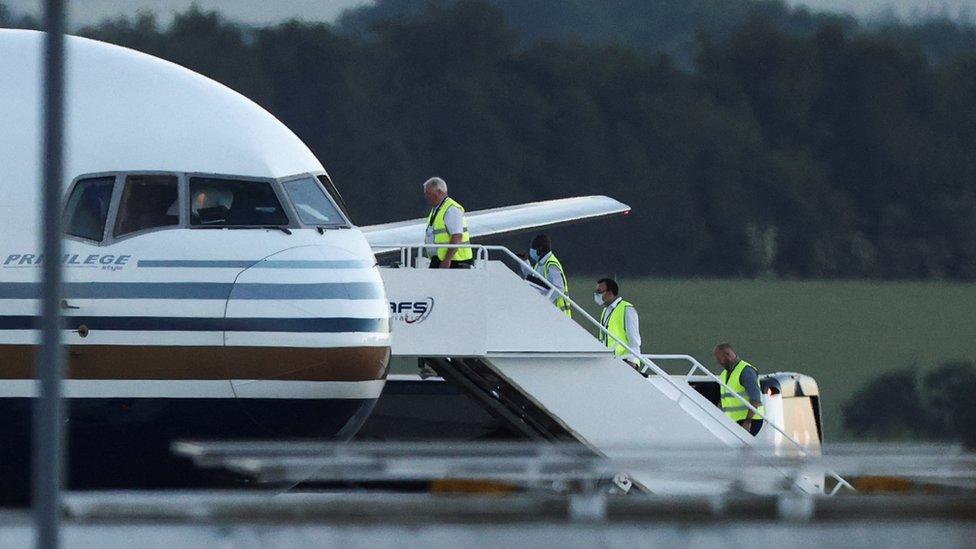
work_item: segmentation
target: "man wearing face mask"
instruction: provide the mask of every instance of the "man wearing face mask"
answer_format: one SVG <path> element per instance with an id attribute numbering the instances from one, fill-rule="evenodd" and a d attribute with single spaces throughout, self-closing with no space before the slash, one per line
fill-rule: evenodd
<path id="1" fill-rule="evenodd" d="M 594 301 L 603 308 L 601 316 L 601 325 L 615 337 L 640 354 L 641 340 L 639 329 L 639 319 L 635 306 L 619 297 L 619 287 L 615 281 L 608 278 L 598 280 L 594 295 Z M 614 349 L 615 356 L 622 357 L 632 367 L 647 378 L 648 374 L 648 367 L 628 351 L 626 347 L 601 332 L 600 339 L 610 348 Z"/>
<path id="2" fill-rule="evenodd" d="M 531 269 L 527 266 L 523 266 L 523 277 L 541 287 L 544 294 L 549 294 L 549 287 L 544 284 L 541 279 L 544 278 L 556 288 L 568 296 L 569 294 L 568 279 L 561 264 L 552 251 L 550 238 L 543 233 L 533 237 L 527 257 Z M 568 302 L 553 291 L 550 296 L 550 301 L 568 317 L 572 317 L 571 307 Z"/>

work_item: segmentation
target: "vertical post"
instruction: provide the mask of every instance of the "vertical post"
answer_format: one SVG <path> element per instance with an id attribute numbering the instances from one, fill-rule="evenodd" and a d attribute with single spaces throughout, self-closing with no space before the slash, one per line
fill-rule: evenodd
<path id="1" fill-rule="evenodd" d="M 36 547 L 43 549 L 53 549 L 60 546 L 61 495 L 63 463 L 63 405 L 61 397 L 61 384 L 64 355 L 61 339 L 61 314 L 60 307 L 62 291 L 61 240 L 61 206 L 63 171 L 64 57 L 64 0 L 46 0 L 44 20 L 46 32 L 44 80 L 42 201 L 40 221 L 43 238 L 43 274 L 41 339 L 36 356 L 36 374 L 39 380 L 40 394 L 35 403 L 32 433 L 33 461 L 33 498 Z"/>

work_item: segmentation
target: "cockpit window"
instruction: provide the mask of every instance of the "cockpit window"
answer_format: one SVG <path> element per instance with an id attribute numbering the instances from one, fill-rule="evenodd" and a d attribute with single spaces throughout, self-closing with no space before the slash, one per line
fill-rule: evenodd
<path id="1" fill-rule="evenodd" d="M 190 198 L 190 225 L 197 226 L 274 226 L 288 225 L 289 221 L 271 185 L 267 182 L 198 177 L 192 177 L 189 184 Z"/>
<path id="2" fill-rule="evenodd" d="M 327 175 L 323 174 L 316 177 L 333 200 L 338 206 L 340 210 L 346 217 L 347 221 L 351 221 L 351 216 L 347 204 L 335 185 Z"/>
<path id="3" fill-rule="evenodd" d="M 67 202 L 65 210 L 66 216 L 64 225 L 66 234 L 98 242 L 103 240 L 105 227 L 115 181 L 114 176 L 78 180 Z"/>
<path id="4" fill-rule="evenodd" d="M 346 223 L 336 207 L 326 194 L 318 181 L 311 177 L 298 179 L 284 182 L 282 184 L 302 222 L 307 225 L 328 226 L 344 226 Z"/>
<path id="5" fill-rule="evenodd" d="M 179 224 L 178 177 L 163 175 L 132 175 L 127 177 L 121 198 L 113 234 L 117 237 L 142 230 Z"/>

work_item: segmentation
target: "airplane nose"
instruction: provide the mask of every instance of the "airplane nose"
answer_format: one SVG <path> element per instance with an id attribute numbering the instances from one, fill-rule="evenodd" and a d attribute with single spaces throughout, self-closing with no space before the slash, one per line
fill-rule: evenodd
<path id="1" fill-rule="evenodd" d="M 351 424 L 362 421 L 382 390 L 388 369 L 390 354 L 389 308 L 382 282 L 372 256 L 358 257 L 345 250 L 320 246 L 304 246 L 284 250 L 268 257 L 241 272 L 234 284 L 225 307 L 224 351 L 237 357 L 228 367 L 234 395 L 255 422 L 262 424 L 277 435 L 284 433 L 308 436 L 305 428 L 295 425 L 315 417 L 325 431 L 355 431 Z M 267 409 L 268 400 L 275 400 L 274 406 L 279 412 Z"/>

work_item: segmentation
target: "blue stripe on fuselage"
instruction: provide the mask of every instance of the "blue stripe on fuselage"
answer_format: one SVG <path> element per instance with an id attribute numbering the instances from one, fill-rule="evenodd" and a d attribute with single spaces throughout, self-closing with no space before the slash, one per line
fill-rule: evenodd
<path id="1" fill-rule="evenodd" d="M 389 320 L 384 318 L 225 318 L 173 317 L 66 316 L 64 320 L 65 328 L 73 330 L 84 324 L 89 330 L 120 331 L 206 331 L 325 333 L 361 332 L 382 333 L 389 333 Z M 28 330 L 39 329 L 41 316 L 0 316 L 0 330 Z"/>
<path id="2" fill-rule="evenodd" d="M 212 299 L 273 300 L 343 299 L 358 300 L 383 298 L 383 292 L 380 285 L 368 282 L 289 284 L 251 283 L 123 283 L 65 283 L 65 297 L 75 299 Z M 38 283 L 1 283 L 0 288 L 0 299 L 39 299 L 43 287 Z"/>

